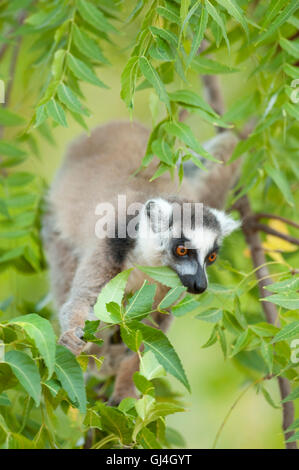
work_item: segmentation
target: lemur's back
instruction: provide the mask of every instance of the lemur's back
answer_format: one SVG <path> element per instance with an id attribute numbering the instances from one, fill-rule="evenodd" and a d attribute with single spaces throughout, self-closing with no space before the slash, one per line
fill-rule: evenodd
<path id="1" fill-rule="evenodd" d="M 128 202 L 142 201 L 159 193 L 169 192 L 177 193 L 177 184 L 172 182 L 168 175 L 164 175 L 156 181 L 149 183 L 149 179 L 154 173 L 154 166 L 150 166 L 136 177 L 131 177 L 135 170 L 140 166 L 141 160 L 145 153 L 149 132 L 146 128 L 139 124 L 127 122 L 113 122 L 94 129 L 89 137 L 84 136 L 77 139 L 70 145 L 63 164 L 54 181 L 49 196 L 49 202 L 56 219 L 57 228 L 66 238 L 71 239 L 80 244 L 83 238 L 94 236 L 94 229 L 97 218 L 95 211 L 96 205 L 103 202 L 114 202 L 118 194 L 126 194 Z"/>

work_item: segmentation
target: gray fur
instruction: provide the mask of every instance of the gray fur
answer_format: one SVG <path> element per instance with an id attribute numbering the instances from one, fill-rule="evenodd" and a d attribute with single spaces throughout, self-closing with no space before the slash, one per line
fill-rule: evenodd
<path id="1" fill-rule="evenodd" d="M 94 350 L 95 346 L 85 344 L 81 338 L 85 320 L 92 317 L 92 309 L 98 295 L 104 285 L 120 271 L 135 264 L 167 265 L 173 267 L 181 277 L 199 268 L 205 273 L 203 258 L 206 254 L 200 248 L 189 266 L 175 262 L 170 252 L 170 240 L 158 230 L 152 232 L 152 240 L 141 241 L 142 226 L 148 218 L 147 213 L 138 223 L 138 238 L 133 242 L 127 238 L 122 240 L 96 239 L 94 229 L 97 219 L 95 208 L 98 203 L 110 202 L 115 206 L 118 193 L 126 195 L 128 203 L 137 201 L 143 204 L 150 200 L 162 200 L 169 203 L 188 201 L 202 202 L 217 209 L 222 208 L 228 191 L 235 182 L 238 168 L 237 163 L 228 167 L 220 164 L 210 166 L 209 173 L 193 172 L 191 178 L 186 177 L 181 185 L 176 178 L 173 182 L 166 173 L 152 183 L 148 182 L 155 170 L 154 163 L 133 178 L 132 173 L 138 168 L 145 152 L 149 131 L 139 124 L 123 122 L 113 122 L 93 130 L 90 136 L 75 140 L 68 150 L 65 160 L 52 185 L 48 197 L 48 208 L 44 218 L 42 234 L 49 264 L 52 289 L 61 325 L 61 342 L 75 354 L 79 354 L 82 350 Z M 102 373 L 117 374 L 113 399 L 117 403 L 126 396 L 135 394 L 131 376 L 138 367 L 138 360 L 135 355 L 131 356 L 123 345 L 106 343 L 97 353 L 106 355 Z M 229 233 L 229 219 L 222 213 L 222 223 L 217 214 L 204 207 L 204 225 L 208 232 L 210 245 Z M 228 160 L 237 141 L 233 134 L 225 132 L 217 137 L 214 146 L 210 143 L 209 150 L 224 162 Z M 134 270 L 128 281 L 128 291 L 140 288 L 146 276 Z M 156 314 L 156 320 L 164 331 L 169 326 L 170 316 Z M 167 292 L 167 288 L 159 284 L 155 300 L 156 306 Z M 150 221 L 155 227 L 162 212 L 158 211 Z M 225 230 L 222 234 L 223 219 L 227 222 Z M 205 250 L 210 249 L 207 242 Z"/>

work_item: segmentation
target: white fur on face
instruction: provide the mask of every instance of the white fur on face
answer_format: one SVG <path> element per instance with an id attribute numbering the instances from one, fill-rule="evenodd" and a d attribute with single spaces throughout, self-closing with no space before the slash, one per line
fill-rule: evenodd
<path id="1" fill-rule="evenodd" d="M 216 244 L 220 244 L 222 238 L 228 235 L 234 230 L 239 227 L 240 224 L 224 212 L 214 209 L 209 208 L 210 212 L 215 216 L 220 226 L 220 231 L 215 227 L 204 226 L 193 229 L 189 227 L 183 228 L 183 235 L 189 240 L 186 244 L 186 247 L 197 251 L 197 259 L 186 259 L 182 262 L 175 262 L 172 252 L 171 245 L 172 239 L 175 238 L 174 227 L 168 228 L 169 220 L 172 214 L 172 206 L 166 199 L 158 198 L 147 202 L 140 214 L 137 242 L 133 252 L 133 258 L 140 264 L 155 266 L 168 265 L 173 266 L 181 275 L 188 274 L 195 274 L 198 267 L 198 262 L 204 269 L 206 256 L 210 253 Z M 148 216 L 147 207 L 149 203 L 151 207 L 150 217 Z"/>
<path id="2" fill-rule="evenodd" d="M 197 250 L 198 254 L 198 260 L 201 266 L 204 266 L 204 261 L 208 253 L 212 250 L 215 245 L 216 241 L 219 237 L 219 233 L 206 227 L 202 227 L 194 230 L 188 230 L 184 231 L 184 236 L 190 240 L 186 245 L 186 246 L 191 248 Z"/>
<path id="3" fill-rule="evenodd" d="M 230 216 L 224 212 L 213 208 L 209 208 L 210 212 L 215 216 L 219 223 L 221 228 L 221 233 L 223 237 L 227 236 L 235 230 L 239 228 L 241 224 Z"/>

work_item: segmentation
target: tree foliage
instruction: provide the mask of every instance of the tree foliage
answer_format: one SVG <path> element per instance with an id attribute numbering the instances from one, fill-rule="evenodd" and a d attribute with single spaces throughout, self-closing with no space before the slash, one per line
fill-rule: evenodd
<path id="1" fill-rule="evenodd" d="M 101 80 L 101 70 L 110 64 L 107 52 L 124 40 L 127 30 L 134 38 L 126 50 L 127 61 L 121 75 L 121 97 L 132 117 L 139 90 L 152 89 L 153 102 L 151 108 L 154 122 L 158 106 L 162 119 L 154 124 L 140 170 L 156 158 L 157 168 L 152 180 L 167 172 L 184 177 L 182 162 L 200 154 L 205 161 L 216 160 L 203 146 L 192 126 L 192 116 L 196 115 L 209 126 L 232 129 L 240 135 L 245 124 L 253 120 L 253 129 L 235 148 L 231 161 L 243 157 L 243 167 L 240 179 L 228 202 L 230 208 L 243 196 L 248 197 L 257 212 L 272 212 L 280 217 L 281 221 L 263 214 L 270 222 L 259 228 L 268 234 L 262 242 L 274 283 L 266 287 L 272 295 L 260 299 L 259 282 L 247 261 L 240 260 L 245 244 L 241 234 L 237 234 L 239 251 L 232 250 L 215 270 L 209 291 L 200 297 L 188 295 L 179 300 L 184 290 L 172 272 L 166 269 L 138 267 L 155 280 L 172 288 L 159 306 L 161 313 L 170 308 L 175 317 L 192 313 L 197 320 L 213 323 L 213 329 L 203 348 L 219 343 L 224 356 L 243 366 L 271 406 L 277 406 L 264 385 L 265 381 L 281 377 L 288 379 L 294 390 L 282 402 L 287 403 L 298 398 L 298 369 L 292 355 L 292 340 L 299 337 L 299 317 L 298 274 L 293 233 L 296 228 L 289 220 L 295 217 L 296 193 L 298 186 L 298 102 L 294 80 L 298 79 L 299 45 L 298 41 L 299 1 L 262 0 L 258 2 L 227 0 L 142 0 L 131 2 L 132 10 L 128 17 L 125 2 L 114 0 L 50 0 L 4 0 L 0 6 L 0 49 L 1 77 L 6 85 L 5 103 L 0 107 L 0 170 L 1 174 L 0 203 L 1 230 L 0 265 L 2 273 L 13 270 L 21 276 L 46 270 L 39 236 L 42 199 L 46 185 L 42 178 L 23 168 L 27 161 L 40 157 L 37 135 L 53 142 L 57 125 L 67 127 L 70 119 L 75 119 L 86 131 L 92 109 L 88 109 L 82 88 L 84 83 L 104 88 L 110 86 Z M 83 354 L 76 359 L 69 351 L 57 344 L 45 299 L 36 305 L 27 305 L 12 297 L 5 298 L 1 304 L 0 345 L 0 443 L 3 448 L 83 447 L 84 437 L 89 431 L 93 448 L 127 447 L 156 448 L 182 444 L 181 438 L 165 425 L 165 416 L 185 409 L 162 376 L 172 373 L 189 391 L 190 387 L 181 361 L 167 337 L 155 328 L 142 324 L 141 319 L 150 318 L 155 288 L 146 282 L 131 298 L 123 298 L 128 272 L 124 271 L 107 285 L 99 295 L 95 310 L 99 321 L 86 323 L 85 340 L 101 342 L 94 334 L 102 320 L 111 325 L 120 325 L 122 339 L 129 348 L 139 354 L 141 362 L 140 370 L 133 378 L 140 395 L 139 399 L 126 398 L 118 407 L 108 407 L 95 395 L 93 378 L 85 386 L 83 375 L 90 357 Z M 221 117 L 193 84 L 199 75 L 238 76 L 243 87 L 242 95 Z M 29 58 L 25 81 L 39 84 L 34 90 L 29 87 L 30 103 L 24 114 L 19 111 L 12 88 L 20 55 L 25 50 Z M 277 306 L 279 320 L 274 325 L 267 322 L 263 312 L 264 302 Z M 298 419 L 286 431 L 294 430 L 287 439 L 293 443 L 298 437 Z M 103 397 L 111 395 L 110 381 L 103 383 Z M 191 116 L 187 123 L 180 121 L 180 113 L 186 109 Z M 111 294 L 117 282 L 117 296 Z M 141 343 L 145 345 L 145 353 L 140 352 Z M 95 358 L 97 365 L 101 367 L 101 358 Z"/>

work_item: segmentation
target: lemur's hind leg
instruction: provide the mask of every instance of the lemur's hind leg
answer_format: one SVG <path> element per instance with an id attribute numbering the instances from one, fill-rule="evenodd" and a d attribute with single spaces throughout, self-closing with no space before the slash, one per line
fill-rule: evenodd
<path id="1" fill-rule="evenodd" d="M 124 398 L 129 397 L 137 398 L 137 395 L 133 380 L 133 376 L 135 372 L 139 370 L 139 358 L 137 354 L 132 354 L 121 361 L 118 371 L 116 375 L 113 394 L 109 401 L 109 404 L 115 406 L 119 404 Z M 165 332 L 169 327 L 173 317 L 169 314 L 161 314 L 158 312 L 153 312 L 153 319 L 159 328 L 160 329 Z M 146 323 L 150 323 L 147 320 Z"/>
<path id="2" fill-rule="evenodd" d="M 46 253 L 47 260 L 49 265 L 49 271 L 53 295 L 53 300 L 55 305 L 59 310 L 66 300 L 69 294 L 74 276 L 78 265 L 78 260 L 68 243 L 61 237 L 60 233 L 53 228 L 53 221 L 50 216 L 46 216 L 44 220 L 44 225 L 42 233 L 42 236 Z"/>

